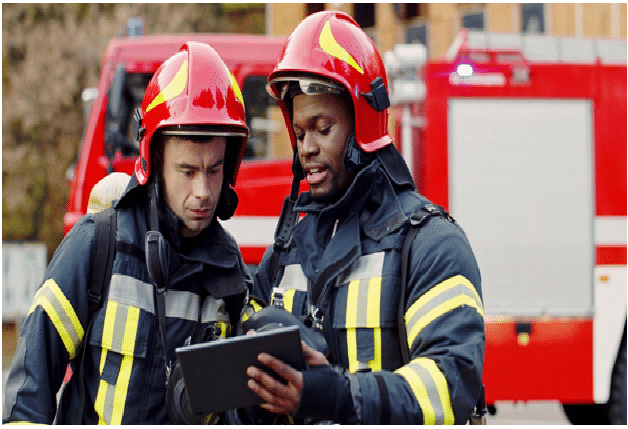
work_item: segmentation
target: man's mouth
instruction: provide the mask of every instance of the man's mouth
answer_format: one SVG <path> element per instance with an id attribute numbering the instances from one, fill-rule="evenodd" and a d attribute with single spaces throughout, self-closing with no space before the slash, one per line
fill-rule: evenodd
<path id="1" fill-rule="evenodd" d="M 327 167 L 323 166 L 313 166 L 311 167 L 307 167 L 304 169 L 306 174 L 306 179 L 309 185 L 315 185 L 319 184 L 324 181 L 327 176 L 329 171 Z"/>
<path id="2" fill-rule="evenodd" d="M 210 213 L 210 209 L 208 208 L 204 208 L 206 209 L 189 209 L 190 212 L 193 218 L 204 218 L 208 217 Z"/>

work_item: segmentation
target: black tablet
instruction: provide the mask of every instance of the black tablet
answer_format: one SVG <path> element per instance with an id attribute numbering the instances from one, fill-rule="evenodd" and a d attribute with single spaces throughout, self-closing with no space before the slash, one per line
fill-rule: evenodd
<path id="1" fill-rule="evenodd" d="M 196 413 L 207 414 L 259 404 L 264 402 L 246 386 L 249 379 L 245 370 L 252 365 L 265 369 L 257 359 L 258 353 L 265 352 L 284 361 L 296 369 L 305 369 L 305 363 L 302 351 L 300 332 L 298 326 L 290 326 L 257 333 L 183 347 L 176 348 L 176 354 L 181 366 L 192 409 Z"/>

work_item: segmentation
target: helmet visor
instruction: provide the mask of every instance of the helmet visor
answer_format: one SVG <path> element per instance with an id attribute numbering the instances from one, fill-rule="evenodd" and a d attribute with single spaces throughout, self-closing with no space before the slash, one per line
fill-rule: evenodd
<path id="1" fill-rule="evenodd" d="M 338 84 L 326 80 L 297 77 L 281 77 L 270 81 L 267 85 L 268 92 L 276 98 L 275 93 L 279 95 L 280 100 L 285 100 L 288 96 L 290 100 L 295 96 L 301 94 L 311 95 L 322 94 L 339 94 L 345 91 L 344 87 Z M 270 89 L 274 87 L 276 92 Z"/>
<path id="2" fill-rule="evenodd" d="M 160 134 L 167 136 L 196 137 L 218 137 L 222 136 L 227 137 L 247 137 L 247 133 L 243 130 L 235 127 L 198 127 L 182 126 L 178 125 L 178 126 L 171 127 L 160 130 Z"/>

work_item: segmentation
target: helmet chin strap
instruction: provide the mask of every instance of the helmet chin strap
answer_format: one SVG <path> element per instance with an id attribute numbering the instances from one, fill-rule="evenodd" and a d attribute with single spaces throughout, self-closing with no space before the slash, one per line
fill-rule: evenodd
<path id="1" fill-rule="evenodd" d="M 295 146 L 293 157 L 292 169 L 293 177 L 290 196 L 285 197 L 280 216 L 275 233 L 275 241 L 274 246 L 275 254 L 288 250 L 290 242 L 292 228 L 296 223 L 298 219 L 298 212 L 294 211 L 294 207 L 298 198 L 300 182 L 304 177 L 303 170 L 298 157 L 298 152 Z"/>
<path id="2" fill-rule="evenodd" d="M 352 171 L 356 169 L 360 169 L 365 166 L 371 163 L 374 158 L 373 155 L 362 150 L 358 145 L 354 133 L 349 135 L 346 143 L 344 153 L 344 168 L 348 171 Z"/>

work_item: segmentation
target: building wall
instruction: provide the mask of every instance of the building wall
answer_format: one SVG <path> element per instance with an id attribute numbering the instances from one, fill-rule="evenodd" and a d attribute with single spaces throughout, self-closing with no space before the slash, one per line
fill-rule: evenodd
<path id="1" fill-rule="evenodd" d="M 367 31 L 374 39 L 381 52 L 392 49 L 395 44 L 406 43 L 406 29 L 423 24 L 427 24 L 427 38 L 428 54 L 430 58 L 438 58 L 445 53 L 463 26 L 463 18 L 466 14 L 484 12 L 484 28 L 488 31 L 498 33 L 520 33 L 522 29 L 522 3 L 426 3 L 418 4 L 424 12 L 417 16 L 404 19 L 399 17 L 395 10 L 395 3 L 375 3 L 375 27 Z M 626 3 L 545 3 L 544 12 L 545 35 L 626 39 Z M 267 11 L 271 11 L 268 33 L 275 35 L 288 35 L 297 24 L 307 15 L 308 4 L 282 3 L 275 3 L 267 5 Z M 353 3 L 325 3 L 324 8 L 344 11 L 353 16 Z"/>

